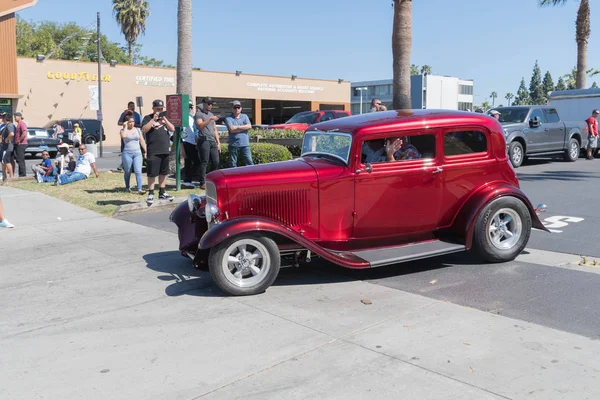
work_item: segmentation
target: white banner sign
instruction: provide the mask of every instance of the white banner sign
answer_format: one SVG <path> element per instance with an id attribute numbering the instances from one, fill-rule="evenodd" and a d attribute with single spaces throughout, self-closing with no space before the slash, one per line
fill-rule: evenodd
<path id="1" fill-rule="evenodd" d="M 274 84 L 254 82 L 248 82 L 247 85 L 249 87 L 255 87 L 258 91 L 265 92 L 291 93 L 310 94 L 314 94 L 317 92 L 324 92 L 324 87 L 304 85 L 286 84 Z"/>
<path id="2" fill-rule="evenodd" d="M 149 86 L 160 86 L 175 87 L 175 77 L 149 76 L 136 76 L 136 84 L 140 85 Z"/>
<path id="3" fill-rule="evenodd" d="M 98 86 L 94 86 L 90 85 L 89 88 L 89 96 L 90 110 L 99 110 L 98 91 Z"/>

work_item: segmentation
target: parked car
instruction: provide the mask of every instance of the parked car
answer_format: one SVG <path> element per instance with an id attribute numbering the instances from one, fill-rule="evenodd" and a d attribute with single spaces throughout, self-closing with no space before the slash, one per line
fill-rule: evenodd
<path id="1" fill-rule="evenodd" d="M 229 132 L 228 131 L 227 127 L 224 125 L 220 125 L 218 124 L 216 125 L 217 129 L 219 135 L 228 135 Z"/>
<path id="2" fill-rule="evenodd" d="M 340 110 L 324 110 L 320 111 L 309 111 L 301 112 L 295 115 L 284 124 L 277 124 L 268 126 L 268 129 L 290 129 L 305 131 L 310 125 L 331 120 L 350 116 L 352 114 L 348 111 Z"/>
<path id="3" fill-rule="evenodd" d="M 179 246 L 182 255 L 192 258 L 195 267 L 208 269 L 219 288 L 232 295 L 249 295 L 263 292 L 274 282 L 281 266 L 291 266 L 318 256 L 343 267 L 358 269 L 371 268 L 473 249 L 487 262 L 512 261 L 526 246 L 532 228 L 545 230 L 528 198 L 519 188 L 518 179 L 508 160 L 502 127 L 498 122 L 482 114 L 453 111 L 410 110 L 405 112 L 389 111 L 337 119 L 312 126 L 304 135 L 301 159 L 214 171 L 207 175 L 205 196 L 192 195 L 174 210 L 169 219 L 178 226 Z M 391 153 L 395 161 L 385 162 Z"/>
<path id="4" fill-rule="evenodd" d="M 27 146 L 25 150 L 25 154 L 29 154 L 33 157 L 44 151 L 48 151 L 51 158 L 55 158 L 57 156 L 59 140 L 52 138 L 52 132 L 46 129 L 37 127 L 28 127 L 27 133 Z"/>
<path id="5" fill-rule="evenodd" d="M 549 106 L 516 106 L 495 108 L 500 114 L 499 122 L 503 125 L 508 154 L 513 167 L 518 168 L 528 156 L 562 155 L 565 161 L 576 161 L 581 151 L 587 144 L 587 127 L 584 121 L 576 122 L 562 122 L 556 108 Z"/>
<path id="6" fill-rule="evenodd" d="M 101 122 L 95 119 L 61 119 L 60 124 L 64 130 L 62 137 L 58 139 L 64 143 L 72 145 L 73 143 L 72 139 L 69 139 L 69 134 L 74 133 L 74 124 L 77 122 L 82 130 L 82 141 L 87 144 L 94 144 L 100 142 L 100 134 L 102 134 L 102 140 L 105 141 L 106 137 Z M 45 126 L 45 128 L 51 130 L 54 123 L 54 121 L 50 121 Z"/>

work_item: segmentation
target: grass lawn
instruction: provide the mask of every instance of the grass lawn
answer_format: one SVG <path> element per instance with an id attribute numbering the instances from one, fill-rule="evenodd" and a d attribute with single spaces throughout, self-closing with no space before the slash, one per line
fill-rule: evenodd
<path id="1" fill-rule="evenodd" d="M 124 181 L 122 173 L 100 172 L 100 177 L 96 179 L 93 174 L 86 180 L 76 182 L 71 184 L 60 186 L 55 186 L 51 183 L 45 183 L 41 184 L 33 180 L 33 176 L 30 180 L 22 181 L 9 181 L 8 186 L 30 191 L 40 192 L 84 208 L 86 208 L 107 216 L 111 216 L 118 207 L 125 204 L 145 202 L 147 194 L 141 195 L 134 193 L 126 193 L 124 189 Z M 175 185 L 169 185 L 169 181 L 167 181 L 167 191 L 176 197 L 185 196 L 192 191 L 184 189 L 178 192 L 175 191 Z M 147 177 L 143 174 L 143 188 L 147 191 Z M 131 186 L 135 189 L 135 175 L 131 176 Z M 158 194 L 158 184 L 156 187 L 156 197 Z"/>

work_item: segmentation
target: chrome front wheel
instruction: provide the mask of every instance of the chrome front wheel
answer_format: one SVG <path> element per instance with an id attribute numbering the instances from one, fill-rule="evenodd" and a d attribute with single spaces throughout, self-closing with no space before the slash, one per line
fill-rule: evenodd
<path id="1" fill-rule="evenodd" d="M 488 227 L 488 233 L 491 244 L 498 249 L 503 250 L 509 250 L 517 243 L 518 243 L 522 234 L 522 221 L 518 213 L 514 210 L 510 208 L 502 208 L 495 213 L 493 217 L 489 220 Z"/>

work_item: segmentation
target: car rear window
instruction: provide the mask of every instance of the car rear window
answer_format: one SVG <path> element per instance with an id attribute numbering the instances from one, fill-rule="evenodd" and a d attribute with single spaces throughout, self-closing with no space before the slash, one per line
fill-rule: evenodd
<path id="1" fill-rule="evenodd" d="M 483 132 L 474 130 L 465 130 L 463 131 L 457 131 L 447 132 L 444 136 L 444 151 L 446 156 L 453 156 L 464 155 L 487 152 L 487 140 L 486 136 Z"/>

